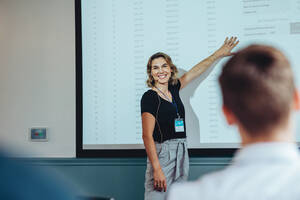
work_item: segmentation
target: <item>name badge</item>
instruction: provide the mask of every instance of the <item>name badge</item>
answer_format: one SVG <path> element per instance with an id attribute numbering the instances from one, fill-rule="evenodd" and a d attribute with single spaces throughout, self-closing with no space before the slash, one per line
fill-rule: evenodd
<path id="1" fill-rule="evenodd" d="M 184 132 L 184 122 L 183 118 L 179 118 L 175 119 L 175 132 Z"/>

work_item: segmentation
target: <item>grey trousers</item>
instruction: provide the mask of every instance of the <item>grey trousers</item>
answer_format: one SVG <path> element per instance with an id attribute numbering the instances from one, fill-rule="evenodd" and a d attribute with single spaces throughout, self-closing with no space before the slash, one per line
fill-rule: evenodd
<path id="1" fill-rule="evenodd" d="M 182 181 L 186 181 L 188 177 L 189 167 L 189 159 L 188 155 L 186 139 L 176 139 L 168 140 L 163 143 L 156 143 L 156 149 L 161 167 L 166 178 L 167 184 L 167 192 L 161 192 L 154 189 L 153 168 L 148 158 L 147 160 L 147 167 L 145 175 L 145 200 L 165 200 L 167 195 L 168 190 L 173 183 L 177 183 Z"/>

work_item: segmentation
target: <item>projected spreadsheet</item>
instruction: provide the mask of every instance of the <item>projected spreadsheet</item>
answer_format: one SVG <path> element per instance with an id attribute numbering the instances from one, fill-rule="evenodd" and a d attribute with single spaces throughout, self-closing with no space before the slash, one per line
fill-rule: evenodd
<path id="1" fill-rule="evenodd" d="M 147 1 L 137 0 L 84 0 L 82 4 L 82 22 L 83 94 L 83 142 L 84 148 L 105 148 L 109 145 L 127 145 L 131 149 L 133 144 L 142 144 L 142 134 L 140 104 L 140 100 L 144 92 L 148 89 L 145 83 L 147 78 L 146 65 L 149 57 L 153 54 L 160 51 L 169 54 L 181 75 L 200 61 L 214 52 L 223 42 L 226 36 L 237 36 L 240 41 L 239 48 L 255 43 L 269 44 L 281 49 L 291 61 L 298 85 L 300 59 L 299 55 L 300 43 L 300 0 L 289 0 L 285 1 L 277 0 L 233 0 L 229 1 L 215 0 L 196 1 L 164 0 Z M 190 148 L 213 147 L 228 147 L 237 146 L 239 141 L 237 130 L 227 125 L 221 111 L 222 102 L 220 90 L 218 84 L 218 78 L 222 65 L 228 59 L 224 59 L 212 69 L 186 88 L 181 91 L 181 97 L 185 105 L 188 142 Z M 143 147 L 138 145 L 137 149 Z"/>

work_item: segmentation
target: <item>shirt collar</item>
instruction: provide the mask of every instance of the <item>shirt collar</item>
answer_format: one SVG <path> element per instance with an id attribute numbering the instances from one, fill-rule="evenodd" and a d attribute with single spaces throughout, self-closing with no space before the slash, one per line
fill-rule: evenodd
<path id="1" fill-rule="evenodd" d="M 257 143 L 245 146 L 238 150 L 233 159 L 233 164 L 242 163 L 249 162 L 253 163 L 264 162 L 271 162 L 275 161 L 286 162 L 299 162 L 300 160 L 299 151 L 296 144 L 295 143 L 281 142 L 266 142 L 264 143 Z"/>

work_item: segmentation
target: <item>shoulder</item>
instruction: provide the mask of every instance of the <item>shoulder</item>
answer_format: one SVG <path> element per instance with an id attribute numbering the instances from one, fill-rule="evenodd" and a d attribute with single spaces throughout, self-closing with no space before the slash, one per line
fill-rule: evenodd
<path id="1" fill-rule="evenodd" d="M 156 111 L 155 111 L 158 104 L 157 92 L 156 94 L 156 92 L 152 90 L 147 90 L 143 95 L 141 99 L 140 105 L 141 107 L 141 113 L 148 112 L 152 114 L 154 116 Z"/>
<path id="2" fill-rule="evenodd" d="M 157 93 L 154 91 L 150 89 L 144 93 L 141 99 L 140 103 L 142 111 L 142 112 L 146 110 L 144 109 L 148 110 L 145 108 L 154 108 L 156 104 L 157 106 L 158 100 Z"/>
<path id="3" fill-rule="evenodd" d="M 169 89 L 178 90 L 180 90 L 181 84 L 180 79 L 177 79 L 177 83 L 173 84 L 175 85 L 170 84 Z"/>
<path id="4" fill-rule="evenodd" d="M 172 185 L 168 194 L 168 200 L 176 200 L 185 199 L 194 200 L 198 199 L 203 196 L 200 191 L 201 187 L 199 187 L 199 182 L 197 181 L 192 181 L 194 182 L 176 183 Z"/>
<path id="5" fill-rule="evenodd" d="M 200 198 L 204 200 L 207 199 L 213 199 L 219 196 L 215 193 L 216 189 L 218 186 L 219 178 L 220 174 L 217 172 L 214 173 L 211 173 L 203 176 L 198 179 L 198 180 L 190 182 L 180 183 L 175 184 L 171 186 L 168 196 L 168 200 L 186 199 L 193 200 L 200 199 Z"/>
<path id="6" fill-rule="evenodd" d="M 141 101 L 153 100 L 157 98 L 156 96 L 156 92 L 150 89 L 149 90 L 145 92 L 142 96 Z"/>

